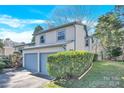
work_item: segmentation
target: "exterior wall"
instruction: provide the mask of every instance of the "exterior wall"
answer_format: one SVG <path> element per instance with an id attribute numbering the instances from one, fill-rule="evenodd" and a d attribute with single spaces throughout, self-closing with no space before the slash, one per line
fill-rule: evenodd
<path id="1" fill-rule="evenodd" d="M 17 46 L 16 48 L 15 46 L 15 51 L 18 51 L 19 52 L 23 50 L 24 46 Z"/>
<path id="2" fill-rule="evenodd" d="M 92 53 L 93 49 L 92 50 L 93 46 L 94 40 L 93 42 L 91 37 L 90 40 L 90 44 L 89 49 Z"/>
<path id="3" fill-rule="evenodd" d="M 32 47 L 34 45 L 22 44 L 24 45 L 19 45 L 14 47 L 15 49 L 15 51 L 20 52 L 22 53 L 23 49 L 28 47 Z"/>
<path id="4" fill-rule="evenodd" d="M 74 43 L 75 45 L 74 41 L 66 45 L 66 50 L 74 50 L 75 48 L 74 47 Z"/>
<path id="5" fill-rule="evenodd" d="M 84 26 L 80 25 L 75 25 L 76 33 L 76 50 L 87 50 L 87 48 L 85 46 L 85 40 L 86 34 L 84 28 Z"/>
<path id="6" fill-rule="evenodd" d="M 4 55 L 7 56 L 12 55 L 15 50 L 14 48 L 10 47 L 5 47 L 2 49 L 0 49 L 0 55 Z"/>
<path id="7" fill-rule="evenodd" d="M 92 45 L 92 51 L 90 51 L 96 54 L 98 54 L 98 59 L 101 60 L 104 58 L 106 58 L 106 56 L 104 54 L 104 50 L 101 44 L 100 45 L 100 40 L 96 39 L 95 39 L 94 43 Z"/>
<path id="8" fill-rule="evenodd" d="M 66 41 L 75 40 L 75 31 L 74 26 L 69 26 L 71 27 L 67 27 L 65 28 L 66 34 Z"/>
<path id="9" fill-rule="evenodd" d="M 14 48 L 10 47 L 4 47 L 4 55 L 8 56 L 12 54 L 14 54 L 12 53 L 16 50 Z"/>
<path id="10" fill-rule="evenodd" d="M 37 45 L 44 45 L 51 44 L 55 44 L 59 42 L 61 41 L 59 41 L 57 41 L 57 32 L 59 31 L 63 31 L 64 29 L 65 33 L 65 41 L 62 41 L 63 42 L 69 41 L 70 40 L 74 40 L 74 27 L 72 26 L 68 26 L 70 27 L 61 28 L 57 30 L 45 33 L 38 35 L 35 37 L 36 42 L 34 43 Z M 44 44 L 40 44 L 40 39 L 41 35 L 45 35 L 45 43 Z"/>
<path id="11" fill-rule="evenodd" d="M 41 48 L 29 49 L 23 51 L 23 54 L 28 53 L 48 53 L 55 52 L 64 51 L 64 48 L 60 47 L 51 47 L 49 48 Z"/>
<path id="12" fill-rule="evenodd" d="M 85 26 L 81 25 L 75 24 L 77 25 L 74 25 L 62 28 L 52 31 L 46 33 L 40 34 L 36 36 L 35 37 L 36 42 L 35 40 L 35 46 L 42 46 L 52 44 L 63 43 L 67 43 L 69 41 L 73 40 L 73 42 L 67 44 L 66 46 L 66 50 L 86 50 L 90 51 L 92 48 L 90 47 L 86 47 L 85 44 L 86 31 L 85 33 L 84 27 Z M 64 30 L 65 32 L 65 41 L 57 41 L 57 33 L 58 31 L 62 31 Z M 43 34 L 45 37 L 45 42 L 44 44 L 40 44 L 40 38 Z M 88 42 L 90 43 L 89 46 L 91 46 L 91 40 Z"/>
<path id="13" fill-rule="evenodd" d="M 92 38 L 91 37 L 87 38 L 89 39 L 89 46 L 85 47 L 86 50 L 92 52 L 93 52 L 92 46 L 93 48 Z"/>

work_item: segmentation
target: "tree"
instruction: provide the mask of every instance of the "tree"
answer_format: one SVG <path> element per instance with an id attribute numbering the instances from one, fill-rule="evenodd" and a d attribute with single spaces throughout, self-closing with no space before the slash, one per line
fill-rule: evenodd
<path id="1" fill-rule="evenodd" d="M 115 7 L 115 11 L 118 15 L 118 16 L 122 23 L 124 23 L 124 5 L 116 5 Z"/>
<path id="2" fill-rule="evenodd" d="M 0 39 L 0 48 L 3 48 L 4 45 L 2 39 Z"/>
<path id="3" fill-rule="evenodd" d="M 112 49 L 112 53 L 111 53 L 113 57 L 117 57 L 121 55 L 122 55 L 122 49 L 119 47 L 114 48 Z"/>
<path id="4" fill-rule="evenodd" d="M 38 33 L 42 32 L 43 30 L 43 28 L 39 25 L 35 27 L 33 34 L 37 34 Z M 34 43 L 35 42 L 35 38 L 34 35 L 33 35 L 32 40 L 31 42 Z"/>
<path id="5" fill-rule="evenodd" d="M 112 46 L 114 47 L 110 47 L 107 51 L 106 49 L 107 56 L 108 54 L 109 56 L 110 57 L 115 60 L 116 60 L 117 57 L 122 55 L 123 52 L 121 47 Z"/>
<path id="6" fill-rule="evenodd" d="M 120 20 L 123 26 L 124 26 L 124 5 L 116 5 L 115 7 L 115 11 L 118 15 L 118 17 Z M 124 50 L 124 35 L 123 37 L 122 40 L 123 38 L 122 47 L 123 52 Z M 122 60 L 124 60 L 124 52 L 123 55 Z M 124 31 L 123 29 L 122 27 L 122 31 Z M 123 32 L 123 34 L 124 34 L 124 33 Z"/>
<path id="7" fill-rule="evenodd" d="M 55 27 L 57 25 L 59 25 L 75 21 L 81 21 L 82 23 L 87 25 L 87 27 L 88 31 L 92 29 L 94 26 L 95 24 L 96 26 L 96 22 L 98 11 L 97 12 L 95 11 L 101 7 L 97 6 L 97 9 L 94 7 L 96 6 L 90 6 L 86 5 L 88 6 L 84 6 L 78 5 L 79 6 L 73 5 L 69 5 L 71 6 L 58 6 L 54 8 L 56 9 L 53 9 L 52 13 L 50 18 L 53 25 L 54 23 Z"/>
<path id="8" fill-rule="evenodd" d="M 111 59 L 111 56 L 109 53 L 112 53 L 111 51 L 113 48 L 114 46 L 115 48 L 115 49 L 121 46 L 122 46 L 123 38 L 123 31 L 120 30 L 121 27 L 122 29 L 122 25 L 120 20 L 119 19 L 117 14 L 112 12 L 110 12 L 102 16 L 98 19 L 98 23 L 96 27 L 96 31 L 95 34 L 98 39 L 99 39 L 101 44 L 105 51 L 110 52 L 108 53 L 109 55 L 108 55 Z"/>

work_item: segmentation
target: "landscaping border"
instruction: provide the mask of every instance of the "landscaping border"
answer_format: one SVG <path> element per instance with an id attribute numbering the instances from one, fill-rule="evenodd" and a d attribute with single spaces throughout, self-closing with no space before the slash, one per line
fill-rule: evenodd
<path id="1" fill-rule="evenodd" d="M 82 78 L 89 72 L 93 65 L 93 63 L 92 63 L 88 70 L 84 71 L 86 72 L 82 74 L 78 79 L 79 80 Z"/>

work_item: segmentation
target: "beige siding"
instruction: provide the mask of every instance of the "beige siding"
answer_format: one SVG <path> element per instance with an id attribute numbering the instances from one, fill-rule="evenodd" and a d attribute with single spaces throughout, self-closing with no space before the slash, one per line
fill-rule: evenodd
<path id="1" fill-rule="evenodd" d="M 46 43 L 51 44 L 51 43 L 55 43 L 56 41 L 56 31 L 53 31 L 45 34 L 46 36 L 45 35 L 46 39 Z"/>
<path id="2" fill-rule="evenodd" d="M 62 28 L 49 32 L 37 35 L 35 38 L 36 40 L 36 45 L 41 45 L 52 44 L 56 44 L 58 42 L 57 39 L 57 32 L 60 31 L 64 30 L 65 31 L 65 35 L 66 35 L 65 41 L 61 41 L 64 42 L 71 40 L 74 40 L 74 27 L 73 26 L 69 26 L 69 27 Z M 45 35 L 45 43 L 44 44 L 40 44 L 40 39 L 41 35 Z M 60 41 L 59 40 L 59 42 L 60 42 Z"/>
<path id="3" fill-rule="evenodd" d="M 44 45 L 43 46 L 52 44 L 56 44 L 61 43 L 66 44 L 66 50 L 91 50 L 91 47 L 86 47 L 85 45 L 85 41 L 86 33 L 84 29 L 84 26 L 82 25 L 74 25 L 70 26 L 67 27 L 63 28 L 62 28 L 52 31 L 46 33 L 40 34 L 35 37 L 36 41 L 36 45 L 34 46 L 40 46 Z M 61 47 L 51 47 L 49 48 L 37 48 L 24 50 L 24 54 L 26 51 L 26 53 L 28 52 L 32 53 L 33 52 L 45 52 L 43 53 L 52 52 L 63 51 L 65 50 Z M 61 41 L 57 41 L 57 33 L 58 31 L 62 31 L 63 29 L 65 32 L 65 41 L 59 42 Z M 44 44 L 40 44 L 40 39 L 41 35 L 45 35 L 45 42 Z M 73 42 L 68 42 L 68 41 L 72 41 Z"/>
<path id="4" fill-rule="evenodd" d="M 74 26 L 71 26 L 67 28 L 66 31 L 66 41 L 75 40 L 75 31 Z M 69 43 L 66 45 L 66 50 L 74 50 L 74 41 Z"/>
<path id="5" fill-rule="evenodd" d="M 10 47 L 4 47 L 4 55 L 8 56 L 14 54 L 12 53 L 16 50 L 14 48 Z"/>
<path id="6" fill-rule="evenodd" d="M 74 50 L 74 42 L 72 42 L 66 45 L 66 50 Z"/>
<path id="7" fill-rule="evenodd" d="M 58 42 L 62 42 L 61 41 L 57 41 L 57 32 L 60 31 L 64 30 L 65 31 L 65 35 L 66 35 L 65 41 L 62 41 L 63 43 L 67 43 L 66 42 L 71 40 L 76 40 L 76 44 L 75 41 L 73 41 L 73 42 L 66 45 L 66 50 L 74 50 L 76 47 L 76 50 L 91 50 L 91 48 L 90 47 L 86 47 L 85 44 L 85 39 L 86 33 L 84 29 L 84 26 L 82 25 L 74 25 L 76 26 L 73 25 L 71 26 L 67 26 L 69 27 L 62 28 L 52 31 L 46 33 L 40 34 L 35 37 L 36 41 L 36 46 L 39 45 L 55 44 L 60 43 Z M 40 44 L 40 39 L 41 35 L 45 35 L 45 43 L 44 44 Z"/>
<path id="8" fill-rule="evenodd" d="M 66 30 L 66 41 L 73 40 L 74 40 L 74 33 L 75 35 L 74 30 L 74 26 L 69 26 L 71 27 L 68 27 L 64 30 Z"/>
<path id="9" fill-rule="evenodd" d="M 45 53 L 56 52 L 63 51 L 65 50 L 61 47 L 52 47 L 48 48 L 39 48 L 31 49 L 27 50 L 29 49 L 25 50 L 24 50 L 23 54 L 28 53 Z"/>
<path id="10" fill-rule="evenodd" d="M 40 45 L 40 38 L 41 34 L 36 36 L 35 37 L 35 43 L 36 45 Z"/>
<path id="11" fill-rule="evenodd" d="M 84 26 L 80 25 L 75 25 L 76 29 L 76 50 L 85 50 L 85 38 L 86 34 L 84 30 Z"/>

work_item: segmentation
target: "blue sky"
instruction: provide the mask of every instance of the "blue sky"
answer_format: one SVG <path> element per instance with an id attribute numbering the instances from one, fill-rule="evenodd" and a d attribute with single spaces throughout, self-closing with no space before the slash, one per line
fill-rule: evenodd
<path id="1" fill-rule="evenodd" d="M 2 39 L 9 38 L 13 40 L 13 41 L 20 42 L 30 42 L 31 38 L 32 38 L 32 34 L 35 26 L 41 24 L 39 25 L 44 26 L 45 23 L 46 25 L 46 20 L 49 20 L 49 16 L 50 17 L 52 12 L 56 7 L 60 7 L 60 6 L 55 6 L 49 5 L 48 6 L 44 5 L 20 5 L 22 6 L 16 5 L 8 5 L 4 6 L 6 5 L 1 5 L 0 8 L 0 38 L 4 38 Z M 107 13 L 106 12 L 110 11 L 115 7 L 113 6 L 91 6 L 90 5 L 91 9 L 95 9 L 93 11 L 96 18 L 97 18 L 103 14 Z M 61 6 L 62 7 L 64 7 L 65 6 Z"/>

